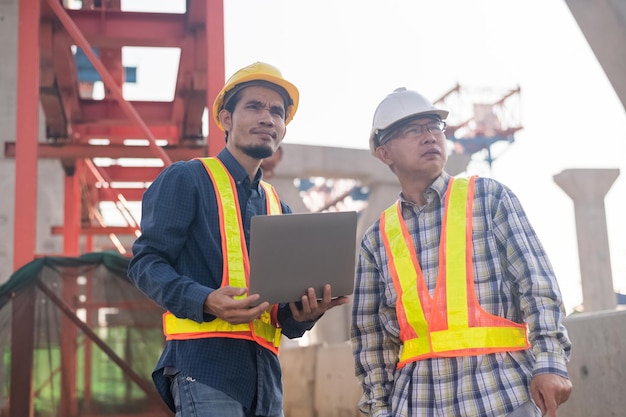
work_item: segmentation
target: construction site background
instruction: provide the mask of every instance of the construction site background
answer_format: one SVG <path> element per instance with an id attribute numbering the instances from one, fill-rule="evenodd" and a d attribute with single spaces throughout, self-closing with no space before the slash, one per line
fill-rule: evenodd
<path id="1" fill-rule="evenodd" d="M 618 304 L 613 286 L 604 202 L 604 198 L 619 175 L 619 169 L 567 169 L 554 177 L 554 182 L 572 199 L 575 211 L 579 259 L 584 310 L 570 315 L 566 323 L 575 347 L 569 369 L 574 388 L 571 399 L 559 410 L 559 415 L 573 417 L 600 417 L 623 416 L 626 409 L 626 385 L 622 383 L 626 374 L 626 313 Z M 0 160 L 0 259 L 0 277 L 6 279 L 20 266 L 11 261 L 13 251 L 30 239 L 35 239 L 35 247 L 29 258 L 66 252 L 69 228 L 63 206 L 77 201 L 67 197 L 68 178 L 74 166 L 65 157 L 34 158 L 37 176 L 31 183 L 37 185 L 34 190 L 16 190 L 15 132 L 16 120 L 25 109 L 18 106 L 17 74 L 18 69 L 18 6 L 26 4 L 37 10 L 34 2 L 0 1 L 0 53 L 6 58 L 0 66 L 0 122 L 5 135 L 0 139 L 4 152 Z M 284 144 L 285 157 L 275 169 L 272 181 L 283 198 L 291 204 L 296 212 L 355 208 L 360 212 L 359 236 L 398 195 L 398 187 L 394 177 L 365 150 Z M 303 344 L 286 341 L 280 356 L 284 371 L 286 417 L 357 416 L 356 403 L 361 393 L 354 377 L 352 357 L 348 340 L 349 305 L 329 313 Z M 605 46 L 625 43 L 626 37 L 620 28 L 626 26 L 624 6 L 608 0 L 580 1 L 567 1 L 623 104 L 626 96 L 624 72 L 625 52 Z M 503 114 L 493 110 L 498 100 L 472 104 L 474 124 L 451 123 L 449 132 L 453 150 L 447 170 L 453 175 L 464 172 L 473 154 L 488 165 L 492 160 L 489 145 L 513 145 L 512 136 L 521 125 L 515 123 L 502 126 L 503 117 L 492 119 Z M 67 93 L 48 78 L 43 77 L 44 89 L 35 84 L 33 89 L 47 97 L 36 110 L 38 124 L 31 123 L 39 139 L 40 151 L 56 152 L 63 149 L 62 137 L 49 147 L 52 96 Z M 81 236 L 80 253 L 88 248 L 128 250 L 133 234 L 104 233 L 98 236 Z M 4 367 L 0 369 L 3 384 L 0 393 L 0 415 L 16 416 L 8 411 L 10 396 L 22 388 Z M 83 199 L 81 217 L 89 220 L 88 231 L 108 225 L 98 224 L 96 200 L 87 205 Z M 6 348 L 14 340 L 3 340 L 2 363 L 21 366 L 13 357 L 20 347 Z M 24 191 L 35 191 L 36 207 L 15 205 L 15 196 Z M 14 219 L 35 209 L 35 220 L 23 230 L 14 230 Z M 113 174 L 116 168 L 91 166 L 87 160 L 85 172 Z M 89 178 L 82 186 L 111 185 L 111 178 L 93 178 Z M 460 85 L 441 97 L 451 99 L 462 89 Z M 80 87 L 80 95 L 92 94 L 88 84 Z M 27 395 L 41 395 L 27 386 Z M 2 329 L 17 329 L 8 321 Z M 145 175 L 152 175 L 151 167 L 146 167 Z M 299 180 L 302 187 L 294 187 L 294 180 Z M 127 223 L 123 229 L 138 227 Z M 53 367 L 52 374 L 64 371 Z M 30 101 L 39 104 L 34 94 Z M 106 113 L 120 118 L 121 113 Z M 53 127 L 66 128 L 62 122 Z"/>

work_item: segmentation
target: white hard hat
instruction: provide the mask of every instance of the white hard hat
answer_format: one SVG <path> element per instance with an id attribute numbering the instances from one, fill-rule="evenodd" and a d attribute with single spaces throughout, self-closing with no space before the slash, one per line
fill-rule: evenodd
<path id="1" fill-rule="evenodd" d="M 384 99 L 378 106 L 375 111 L 369 141 L 370 149 L 373 155 L 378 145 L 377 136 L 384 130 L 388 129 L 404 121 L 415 118 L 415 116 L 430 115 L 436 115 L 442 120 L 446 119 L 449 113 L 448 111 L 436 108 L 432 103 L 416 91 L 407 90 L 404 86 L 396 89 Z"/>

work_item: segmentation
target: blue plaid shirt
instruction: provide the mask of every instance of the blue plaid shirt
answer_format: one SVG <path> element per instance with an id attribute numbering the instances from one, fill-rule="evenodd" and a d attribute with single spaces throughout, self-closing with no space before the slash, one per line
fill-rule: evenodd
<path id="1" fill-rule="evenodd" d="M 357 376 L 363 387 L 364 394 L 359 404 L 360 409 L 369 416 L 440 417 L 502 417 L 530 399 L 529 387 L 532 376 L 543 373 L 552 373 L 567 377 L 566 363 L 569 359 L 571 345 L 562 322 L 565 315 L 559 288 L 548 259 L 516 196 L 502 184 L 489 178 L 478 178 L 476 182 L 473 215 L 473 264 L 476 295 L 482 308 L 488 312 L 528 326 L 531 348 L 527 350 L 466 357 L 428 359 L 410 363 L 400 369 L 396 368 L 402 343 L 396 313 L 397 296 L 388 267 L 388 259 L 377 222 L 365 233 L 359 254 L 355 291 L 353 296 L 352 339 Z M 438 272 L 440 236 L 445 193 L 450 177 L 444 172 L 425 192 L 426 206 L 418 206 L 401 198 L 402 214 L 412 238 L 429 292 L 433 295 Z"/>
<path id="2" fill-rule="evenodd" d="M 203 312 L 203 305 L 210 292 L 220 287 L 223 263 L 219 222 L 215 190 L 202 162 L 198 160 L 173 163 L 162 172 L 144 194 L 142 204 L 141 235 L 133 244 L 133 255 L 128 272 L 130 278 L 146 295 L 178 317 L 191 319 L 200 322 L 215 319 Z M 165 402 L 174 410 L 174 406 L 169 386 L 168 374 L 180 372 L 227 394 L 238 401 L 247 409 L 259 415 L 277 415 L 282 409 L 282 388 L 280 364 L 276 355 L 252 341 L 227 338 L 206 338 L 208 339 L 167 341 L 153 373 L 154 382 Z M 225 148 L 218 156 L 235 181 L 241 210 L 246 243 L 249 245 L 250 224 L 252 216 L 266 214 L 265 194 L 259 183 L 261 172 L 257 173 L 255 180 L 251 184 L 246 171 Z M 291 338 L 300 337 L 313 326 L 312 322 L 301 323 L 294 320 L 288 305 L 280 305 L 278 316 L 284 336 Z M 290 213 L 290 208 L 281 202 L 283 212 Z"/>

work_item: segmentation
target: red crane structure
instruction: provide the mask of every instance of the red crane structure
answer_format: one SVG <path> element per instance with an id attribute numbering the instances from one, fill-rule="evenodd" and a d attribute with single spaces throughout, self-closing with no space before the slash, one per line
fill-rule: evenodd
<path id="1" fill-rule="evenodd" d="M 473 155 L 484 160 L 490 167 L 495 159 L 491 148 L 497 144 L 509 144 L 515 141 L 515 133 L 522 129 L 520 105 L 521 93 L 520 87 L 501 89 L 491 87 L 487 88 L 472 88 L 457 84 L 436 100 L 434 104 L 450 110 L 450 117 L 447 121 L 446 137 L 452 144 L 452 153 Z"/>
<path id="2" fill-rule="evenodd" d="M 5 156 L 15 158 L 16 168 L 14 269 L 32 260 L 35 252 L 37 202 L 37 159 L 42 158 L 58 159 L 64 168 L 64 220 L 62 225 L 53 227 L 52 233 L 63 235 L 63 255 L 75 255 L 92 250 L 94 235 L 108 235 L 120 251 L 125 252 L 116 235 L 137 233 L 138 226 L 127 207 L 128 201 L 139 201 L 144 190 L 135 184 L 149 184 L 162 169 L 173 161 L 217 154 L 223 145 L 222 133 L 210 118 L 207 138 L 203 133 L 203 112 L 212 105 L 207 102 L 217 95 L 225 79 L 223 5 L 221 0 L 187 0 L 185 13 L 159 13 L 122 11 L 120 0 L 85 0 L 77 3 L 80 9 L 70 8 L 72 2 L 56 0 L 19 0 L 16 140 L 5 144 Z M 129 101 L 124 98 L 125 71 L 122 62 L 123 47 L 179 48 L 180 57 L 173 101 Z M 96 100 L 86 93 L 85 85 L 79 82 L 76 61 L 76 51 L 81 51 L 97 71 L 104 85 L 104 99 Z M 113 201 L 129 224 L 123 227 L 106 227 L 97 206 L 104 201 Z M 40 104 L 45 118 L 45 141 L 39 141 L 38 121 Z M 116 163 L 120 158 L 144 159 L 147 163 L 123 166 Z M 114 164 L 99 166 L 96 158 L 109 158 Z M 135 188 L 124 186 L 132 183 Z"/>
<path id="3" fill-rule="evenodd" d="M 224 144 L 223 134 L 208 117 L 208 134 L 203 133 L 203 116 L 225 81 L 223 0 L 186 0 L 184 13 L 131 12 L 122 10 L 121 0 L 18 0 L 18 21 L 16 135 L 15 142 L 5 142 L 4 156 L 15 159 L 14 274 L 0 290 L 0 335 L 0 375 L 10 370 L 10 384 L 0 389 L 0 415 L 11 417 L 62 415 L 70 417 L 121 414 L 112 407 L 124 406 L 124 415 L 159 417 L 171 415 L 148 381 L 151 363 L 138 370 L 137 364 L 153 357 L 146 350 L 162 345 L 160 309 L 129 283 L 124 270 L 128 260 L 118 236 L 138 233 L 138 223 L 132 216 L 127 203 L 140 200 L 145 187 L 167 166 L 176 161 L 217 154 Z M 126 71 L 121 59 L 124 47 L 177 48 L 180 52 L 172 101 L 128 101 L 124 96 Z M 64 223 L 51 229 L 63 238 L 62 258 L 36 255 L 37 227 L 38 194 L 38 160 L 44 158 L 58 160 L 63 169 Z M 80 82 L 77 54 L 85 55 L 104 85 L 103 99 L 96 100 L 90 93 L 91 85 Z M 114 202 L 128 223 L 123 227 L 110 227 L 103 221 L 99 208 L 102 202 Z M 93 239 L 99 235 L 108 236 L 122 255 L 92 253 Z M 40 140 L 40 108 L 44 115 L 45 135 Z M 117 161 L 127 157 L 140 162 L 127 167 Z M 102 158 L 113 163 L 100 164 Z"/>

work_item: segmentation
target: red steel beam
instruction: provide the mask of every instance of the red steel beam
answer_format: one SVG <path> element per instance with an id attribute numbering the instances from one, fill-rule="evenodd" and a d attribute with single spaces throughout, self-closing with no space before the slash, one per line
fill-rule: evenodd
<path id="1" fill-rule="evenodd" d="M 115 165 L 111 166 L 105 167 L 99 167 L 100 172 L 104 175 L 109 178 L 111 182 L 145 182 L 147 177 L 151 181 L 162 172 L 163 168 L 159 167 L 130 167 Z"/>
<path id="2" fill-rule="evenodd" d="M 52 31 L 53 41 L 53 60 L 54 70 L 57 92 L 61 99 L 64 113 L 68 119 L 73 120 L 80 119 L 81 115 L 80 103 L 79 102 L 80 96 L 78 82 L 78 74 L 73 53 L 71 49 L 71 39 L 65 31 L 56 29 Z"/>
<path id="3" fill-rule="evenodd" d="M 182 137 L 184 130 L 183 126 L 185 122 L 185 111 L 187 96 L 187 92 L 193 88 L 193 44 L 195 37 L 189 34 L 185 38 L 180 53 L 179 62 L 175 87 L 175 92 L 172 104 L 172 120 L 175 125 L 181 127 L 180 133 Z M 206 72 L 204 76 L 206 77 Z"/>
<path id="4" fill-rule="evenodd" d="M 125 139 L 145 139 L 145 135 L 143 131 L 136 126 L 132 125 L 125 125 L 120 126 L 116 125 L 90 124 L 74 123 L 73 126 L 72 140 L 84 142 L 94 138 L 103 138 L 108 139 L 114 143 L 118 143 Z M 175 144 L 179 143 L 180 132 L 178 128 L 171 124 L 164 124 L 162 120 L 158 125 L 153 124 L 149 124 L 151 130 L 156 138 L 168 140 L 168 144 Z"/>
<path id="5" fill-rule="evenodd" d="M 104 84 L 110 91 L 113 97 L 118 101 L 128 117 L 145 132 L 146 137 L 149 141 L 150 148 L 154 153 L 158 157 L 163 161 L 166 166 L 170 165 L 172 161 L 164 150 L 156 144 L 156 139 L 148 128 L 132 105 L 124 99 L 121 87 L 116 84 L 114 79 L 107 70 L 104 65 L 95 54 L 85 38 L 69 16 L 63 6 L 55 0 L 47 0 L 48 5 L 54 12 L 72 38 L 76 43 L 85 53 L 89 60 L 100 75 Z"/>
<path id="6" fill-rule="evenodd" d="M 67 13 L 90 44 L 96 47 L 116 47 L 131 46 L 154 47 L 173 47 L 180 48 L 187 30 L 186 23 L 186 16 L 182 14 L 160 13 L 129 12 L 108 10 L 104 13 L 100 10 L 67 10 Z"/>
<path id="7" fill-rule="evenodd" d="M 125 70 L 122 61 L 122 51 L 120 47 L 116 48 L 112 47 L 113 48 L 100 48 L 99 53 L 100 60 L 108 71 L 117 86 L 121 89 L 125 80 Z M 105 99 L 110 98 L 110 90 L 105 87 Z"/>
<path id="8" fill-rule="evenodd" d="M 57 145 L 53 144 L 39 143 L 35 150 L 35 154 L 42 158 L 58 159 L 71 158 L 83 159 L 88 158 L 110 158 L 114 159 L 125 158 L 154 158 L 154 155 L 147 146 L 130 146 L 116 145 L 100 146 L 79 144 Z M 204 157 L 208 156 L 206 147 L 202 146 L 185 147 L 181 146 L 168 146 L 162 148 L 173 161 L 187 160 L 199 157 Z M 17 142 L 5 142 L 5 157 L 16 157 Z M 29 176 L 32 172 L 32 165 L 27 170 Z"/>
<path id="9" fill-rule="evenodd" d="M 114 188 L 115 192 L 122 194 L 127 201 L 142 201 L 143 194 L 146 190 L 145 188 Z M 99 201 L 112 201 L 114 202 L 118 200 L 113 198 L 109 194 L 102 189 L 98 189 L 98 194 Z"/>
<path id="10" fill-rule="evenodd" d="M 81 189 L 79 180 L 79 176 L 76 170 L 81 169 L 76 165 L 73 173 L 66 169 L 64 180 L 64 218 L 65 232 L 63 238 L 63 250 L 64 256 L 78 256 L 80 253 L 80 236 L 81 214 Z"/>
<path id="11" fill-rule="evenodd" d="M 40 83 L 39 88 L 40 100 L 45 116 L 46 130 L 46 136 L 53 138 L 65 138 L 67 135 L 67 120 L 66 115 L 59 91 L 55 71 L 54 25 L 49 21 L 42 21 L 40 27 L 40 40 L 39 44 L 40 58 Z"/>
<path id="12" fill-rule="evenodd" d="M 91 236 L 108 235 L 112 234 L 119 235 L 135 235 L 136 230 L 137 229 L 129 226 L 83 226 L 80 230 L 80 235 Z M 51 226 L 51 233 L 54 235 L 61 235 L 65 233 L 64 226 Z"/>
<path id="13" fill-rule="evenodd" d="M 187 3 L 187 26 L 196 28 L 193 33 L 189 34 L 185 40 L 181 52 L 176 90 L 175 120 L 181 124 L 184 137 L 199 137 L 202 133 L 202 115 L 207 104 L 207 49 L 206 45 L 207 33 L 207 2 L 203 1 L 192 0 Z"/>
<path id="14" fill-rule="evenodd" d="M 18 14 L 17 88 L 16 93 L 16 128 L 15 165 L 15 191 L 13 265 L 15 270 L 31 261 L 34 257 L 36 245 L 37 205 L 37 157 L 39 114 L 39 86 L 40 68 L 39 45 L 39 22 L 40 4 L 39 0 L 24 1 L 19 1 Z M 14 407 L 23 411 L 26 404 L 18 403 Z M 27 412 L 20 416 L 29 416 Z"/>
<path id="15" fill-rule="evenodd" d="M 225 73 L 224 64 L 225 60 L 224 49 L 224 13 L 223 0 L 218 0 L 206 2 L 199 0 L 192 0 L 188 2 L 189 6 L 188 12 L 191 16 L 193 9 L 205 3 L 206 11 L 206 44 L 207 52 L 206 56 L 207 64 L 207 107 L 211 113 L 213 101 L 223 86 L 225 79 Z M 208 154 L 212 156 L 216 155 L 224 146 L 224 135 L 214 122 L 212 117 L 208 117 L 209 123 Z"/>
<path id="16" fill-rule="evenodd" d="M 187 14 L 188 19 L 187 25 L 196 29 L 185 37 L 181 50 L 176 85 L 172 118 L 181 131 L 181 138 L 192 138 L 197 139 L 202 137 L 202 117 L 207 101 L 206 30 L 206 22 L 202 21 L 206 14 L 206 5 L 204 1 L 196 4 L 190 2 Z"/>
<path id="17" fill-rule="evenodd" d="M 128 125 L 132 123 L 126 115 L 125 109 L 118 101 L 110 99 L 102 100 L 81 100 L 82 118 L 75 121 L 81 124 L 98 125 L 96 124 L 117 126 L 124 125 Z M 134 101 L 127 102 L 134 107 L 138 114 L 147 125 L 155 124 L 160 125 L 168 125 L 168 121 L 172 119 L 172 102 Z"/>

